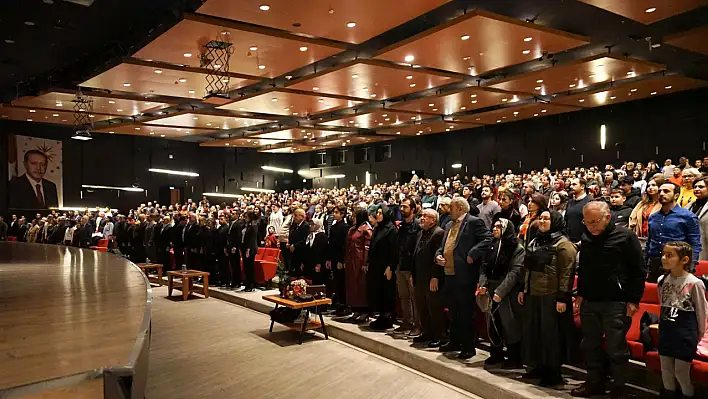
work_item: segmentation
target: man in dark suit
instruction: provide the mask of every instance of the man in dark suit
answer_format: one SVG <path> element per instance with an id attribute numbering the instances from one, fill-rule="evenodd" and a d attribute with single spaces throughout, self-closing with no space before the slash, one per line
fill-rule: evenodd
<path id="1" fill-rule="evenodd" d="M 8 226 L 6 222 L 5 224 L 4 218 L 3 216 L 0 216 L 0 241 L 7 241 L 8 231 Z"/>
<path id="2" fill-rule="evenodd" d="M 175 265 L 178 270 L 181 269 L 182 265 L 186 265 L 184 261 L 184 248 L 185 246 L 183 238 L 183 232 L 187 222 L 187 218 L 176 213 L 175 218 L 175 224 L 171 231 L 171 240 L 174 253 L 175 261 Z"/>
<path id="3" fill-rule="evenodd" d="M 9 223 L 8 224 L 8 236 L 12 236 L 17 237 L 19 233 L 20 225 L 20 224 L 17 217 L 18 216 L 13 214 Z"/>
<path id="4" fill-rule="evenodd" d="M 450 342 L 440 347 L 441 352 L 461 351 L 457 357 L 462 360 L 470 359 L 476 355 L 475 345 L 477 340 L 475 324 L 475 293 L 479 278 L 481 261 L 491 245 L 492 241 L 490 231 L 481 219 L 469 214 L 470 206 L 467 200 L 462 197 L 453 197 L 450 209 L 451 220 L 446 227 L 443 241 L 437 252 L 436 263 L 444 267 L 445 281 L 443 296 L 447 301 L 451 316 Z"/>
<path id="5" fill-rule="evenodd" d="M 299 208 L 294 211 L 289 234 L 289 244 L 288 248 L 291 253 L 291 264 L 290 266 L 294 276 L 303 275 L 304 269 L 304 260 L 305 245 L 309 232 L 309 224 L 305 220 L 306 217 L 304 209 Z"/>
<path id="6" fill-rule="evenodd" d="M 44 179 L 46 172 L 48 163 L 48 159 L 46 155 L 40 151 L 36 150 L 30 150 L 25 153 L 23 162 L 26 173 L 18 177 L 13 178 L 10 182 L 10 207 L 22 209 L 45 209 L 49 207 L 58 207 L 58 198 L 56 185 L 52 182 Z"/>
<path id="7" fill-rule="evenodd" d="M 199 255 L 200 243 L 199 234 L 200 228 L 197 222 L 197 218 L 194 213 L 190 213 L 189 217 L 189 221 L 185 228 L 184 234 L 185 254 L 187 268 L 191 270 L 200 270 L 201 265 L 199 265 Z"/>
<path id="8" fill-rule="evenodd" d="M 438 213 L 432 208 L 423 209 L 420 219 L 421 230 L 417 233 L 416 245 L 413 256 L 412 278 L 413 278 L 416 308 L 419 313 L 421 331 L 421 335 L 412 339 L 416 343 L 428 342 L 428 348 L 440 348 L 445 330 L 445 322 L 444 307 L 441 292 L 444 282 L 444 269 L 435 263 L 435 254 L 440 247 L 445 233 L 443 229 L 438 226 Z"/>
<path id="9" fill-rule="evenodd" d="M 79 232 L 79 247 L 84 248 L 89 248 L 91 245 L 91 240 L 93 232 L 92 226 L 88 223 L 88 219 L 85 215 L 81 220 L 81 224 Z"/>
<path id="10" fill-rule="evenodd" d="M 346 242 L 348 232 L 350 227 L 346 221 L 347 207 L 343 205 L 333 210 L 333 218 L 331 225 L 328 231 L 329 237 L 328 258 L 330 261 L 330 267 L 334 275 L 335 293 L 333 303 L 336 304 L 337 309 L 336 316 L 345 316 L 349 314 L 346 303 L 346 299 L 345 268 L 344 270 Z"/>
<path id="11" fill-rule="evenodd" d="M 170 240 L 171 242 L 171 229 L 172 231 L 171 219 L 169 216 L 165 216 L 159 225 L 155 229 L 155 244 L 157 256 L 157 262 L 163 265 L 163 270 L 172 270 L 171 265 L 170 249 L 171 247 Z"/>
<path id="12" fill-rule="evenodd" d="M 240 250 L 242 242 L 242 230 L 244 225 L 242 221 L 240 220 L 238 211 L 236 211 L 231 215 L 231 219 L 227 233 L 227 238 L 228 256 L 231 267 L 231 288 L 238 289 L 241 285 L 241 259 Z"/>
<path id="13" fill-rule="evenodd" d="M 26 242 L 27 240 L 27 232 L 31 226 L 32 225 L 28 222 L 27 222 L 24 216 L 22 216 L 19 221 L 19 228 L 18 233 L 17 240 L 21 242 Z"/>
<path id="14" fill-rule="evenodd" d="M 218 278 L 214 277 L 214 285 L 219 286 L 225 286 L 229 284 L 231 280 L 231 271 L 229 263 L 228 246 L 228 234 L 230 225 L 228 221 L 228 216 L 225 214 L 219 216 L 219 225 L 214 238 L 214 250 L 218 265 Z"/>

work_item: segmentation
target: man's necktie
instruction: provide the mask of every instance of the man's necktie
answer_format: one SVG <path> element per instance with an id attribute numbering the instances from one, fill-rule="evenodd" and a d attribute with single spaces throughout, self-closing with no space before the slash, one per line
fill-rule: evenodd
<path id="1" fill-rule="evenodd" d="M 41 186 L 40 184 L 36 184 L 35 189 L 36 187 L 37 198 L 38 202 L 42 205 L 46 204 L 41 190 Z"/>

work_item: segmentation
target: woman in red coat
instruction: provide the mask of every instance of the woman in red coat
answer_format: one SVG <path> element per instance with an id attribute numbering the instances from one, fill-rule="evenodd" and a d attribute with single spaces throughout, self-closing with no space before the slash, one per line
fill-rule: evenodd
<path id="1" fill-rule="evenodd" d="M 345 264 L 346 298 L 346 303 L 353 310 L 353 315 L 345 321 L 360 324 L 368 321 L 369 314 L 366 289 L 366 274 L 368 266 L 367 259 L 369 244 L 372 234 L 372 229 L 368 222 L 368 212 L 364 209 L 356 212 L 354 219 L 353 227 L 349 229 L 346 241 Z"/>

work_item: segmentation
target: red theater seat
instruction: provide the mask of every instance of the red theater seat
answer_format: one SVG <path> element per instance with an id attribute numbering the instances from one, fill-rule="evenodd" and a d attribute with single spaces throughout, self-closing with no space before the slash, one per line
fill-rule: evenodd
<path id="1" fill-rule="evenodd" d="M 98 242 L 97 246 L 100 247 L 108 247 L 109 240 L 107 239 L 100 239 Z"/>
<path id="2" fill-rule="evenodd" d="M 9 236 L 7 237 L 8 241 L 9 242 L 13 242 L 17 241 L 17 237 L 13 236 Z"/>
<path id="3" fill-rule="evenodd" d="M 278 262 L 280 255 L 280 250 L 276 248 L 259 248 L 259 254 L 262 249 L 263 251 L 262 257 L 259 260 L 258 256 L 255 263 L 255 277 L 257 283 L 265 283 L 271 280 L 276 275 Z"/>
<path id="4" fill-rule="evenodd" d="M 636 360 L 644 360 L 644 346 L 640 341 L 640 337 L 641 333 L 640 328 L 640 321 L 642 316 L 645 312 L 652 313 L 658 316 L 660 315 L 660 308 L 658 294 L 657 285 L 652 283 L 645 283 L 645 288 L 643 296 L 640 303 L 638 312 L 633 316 L 631 326 L 626 336 L 631 354 L 631 357 Z"/>
<path id="5" fill-rule="evenodd" d="M 708 275 L 708 261 L 699 261 L 697 266 L 695 275 L 698 276 Z"/>

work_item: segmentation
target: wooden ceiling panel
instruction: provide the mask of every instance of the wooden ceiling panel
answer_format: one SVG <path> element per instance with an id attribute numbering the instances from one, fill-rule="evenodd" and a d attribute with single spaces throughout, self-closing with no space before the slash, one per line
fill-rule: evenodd
<path id="1" fill-rule="evenodd" d="M 127 100 L 118 98 L 91 96 L 89 98 L 93 100 L 93 111 L 97 114 L 104 114 L 120 116 L 130 116 L 163 108 L 168 104 L 146 101 Z M 13 105 L 29 107 L 34 107 L 73 112 L 74 103 L 72 101 L 76 95 L 62 92 L 49 92 L 36 97 L 27 97 L 21 98 L 12 102 Z"/>
<path id="2" fill-rule="evenodd" d="M 460 79 L 440 74 L 423 73 L 407 68 L 400 68 L 377 65 L 376 61 L 364 60 L 327 73 L 316 75 L 292 82 L 289 87 L 296 89 L 353 97 L 370 100 L 380 100 L 398 96 L 436 87 L 447 84 L 460 81 Z"/>
<path id="3" fill-rule="evenodd" d="M 346 1 L 316 0 L 270 0 L 266 2 L 270 10 L 264 11 L 259 8 L 265 3 L 261 0 L 209 0 L 197 11 L 201 13 L 296 32 L 352 43 L 360 43 L 367 40 L 450 1 L 451 0 L 406 0 L 404 8 L 397 0 L 366 0 Z M 350 28 L 346 25 L 353 22 L 355 26 Z"/>
<path id="4" fill-rule="evenodd" d="M 73 112 L 61 111 L 48 109 L 27 107 L 7 106 L 0 105 L 0 118 L 23 121 L 49 123 L 70 125 L 74 125 L 74 117 Z M 94 122 L 114 118 L 111 115 L 91 114 L 95 116 L 91 118 Z"/>
<path id="5" fill-rule="evenodd" d="M 373 111 L 337 119 L 318 122 L 324 125 L 371 129 L 380 128 L 411 121 L 417 121 L 428 118 L 433 115 L 413 112 L 402 111 L 398 111 L 390 109 L 378 109 Z"/>
<path id="6" fill-rule="evenodd" d="M 472 11 L 445 24 L 437 26 L 379 51 L 376 57 L 400 63 L 415 64 L 445 70 L 474 75 L 511 65 L 526 62 L 538 58 L 545 52 L 556 53 L 589 43 L 587 38 L 482 11 Z"/>
<path id="7" fill-rule="evenodd" d="M 540 117 L 557 114 L 575 111 L 582 109 L 576 106 L 552 104 L 536 102 L 536 103 L 517 105 L 519 106 L 501 108 L 496 110 L 477 114 L 457 116 L 449 118 L 456 122 L 467 122 L 492 125 L 497 124 L 516 121 L 531 118 Z"/>
<path id="8" fill-rule="evenodd" d="M 316 129 L 302 128 L 300 129 L 290 129 L 274 131 L 253 135 L 252 138 L 270 139 L 287 140 L 299 140 L 317 138 L 315 139 L 324 138 L 328 136 L 341 134 L 343 132 Z"/>
<path id="9" fill-rule="evenodd" d="M 247 147 L 254 148 L 267 145 L 272 145 L 280 143 L 285 140 L 268 140 L 264 139 L 244 138 L 230 138 L 226 139 L 214 140 L 201 143 L 200 144 L 201 147 Z"/>
<path id="10" fill-rule="evenodd" d="M 686 50 L 708 55 L 708 31 L 708 26 L 704 26 L 689 31 L 670 36 L 664 38 L 664 43 L 674 46 L 682 48 Z"/>
<path id="11" fill-rule="evenodd" d="M 110 126 L 95 130 L 95 132 L 114 134 L 120 134 L 169 138 L 174 139 L 192 135 L 204 134 L 209 132 L 212 130 L 194 129 L 188 129 L 176 127 L 160 126 L 155 126 L 139 123 L 125 123 L 120 125 Z"/>
<path id="12" fill-rule="evenodd" d="M 228 38 L 232 44 L 234 51 L 230 59 L 230 71 L 240 73 L 263 77 L 272 78 L 340 52 L 342 49 L 316 44 L 300 42 L 284 38 L 226 28 L 190 20 L 183 20 L 136 53 L 135 57 L 147 60 L 153 60 L 186 65 L 193 67 L 200 67 L 200 56 L 204 51 L 204 45 L 212 40 L 217 40 L 221 32 L 229 32 Z M 306 47 L 306 52 L 300 49 Z"/>
<path id="13" fill-rule="evenodd" d="M 593 91 L 564 97 L 553 100 L 553 103 L 561 104 L 574 105 L 584 107 L 594 107 L 641 99 L 648 97 L 652 97 L 702 87 L 708 86 L 708 82 L 703 81 L 690 78 L 679 75 L 670 75 L 651 79 L 646 79 L 631 83 L 627 83 L 614 86 L 608 89 Z"/>
<path id="14" fill-rule="evenodd" d="M 145 122 L 150 125 L 157 125 L 172 126 L 186 128 L 198 128 L 212 131 L 220 129 L 230 129 L 247 127 L 270 122 L 269 120 L 227 116 L 198 113 L 183 113 L 183 114 L 164 117 Z"/>
<path id="15" fill-rule="evenodd" d="M 472 87 L 461 91 L 429 97 L 393 104 L 391 109 L 419 112 L 434 113 L 440 115 L 446 115 L 467 110 L 479 109 L 501 104 L 517 102 L 518 101 L 532 97 L 530 95 L 518 94 L 513 94 L 497 90 L 476 87 Z"/>
<path id="16" fill-rule="evenodd" d="M 362 102 L 315 94 L 299 93 L 281 89 L 275 89 L 251 96 L 247 96 L 234 102 L 224 105 L 218 108 L 225 109 L 264 113 L 276 115 L 292 115 L 301 117 L 354 106 Z"/>
<path id="17" fill-rule="evenodd" d="M 645 24 L 651 24 L 664 19 L 677 15 L 708 4 L 708 0 L 671 0 L 667 1 L 655 0 L 578 0 L 580 1 L 625 17 Z"/>
<path id="18" fill-rule="evenodd" d="M 171 96 L 198 99 L 203 98 L 208 94 L 206 88 L 206 74 L 202 73 L 180 71 L 164 68 L 158 68 L 127 63 L 123 63 L 111 69 L 82 83 L 81 86 L 118 91 Z M 229 90 L 233 90 L 256 82 L 256 80 L 249 80 L 229 77 Z"/>
<path id="19" fill-rule="evenodd" d="M 404 136 L 416 136 L 454 131 L 475 128 L 483 125 L 478 123 L 458 122 L 449 122 L 441 120 L 428 122 L 412 125 L 386 129 L 378 131 L 377 134 L 385 135 Z"/>
<path id="20" fill-rule="evenodd" d="M 664 70 L 665 66 L 635 59 L 611 56 L 598 56 L 532 72 L 511 78 L 491 86 L 500 89 L 544 95 L 580 89 L 590 85 L 604 82 L 620 80 L 657 72 Z"/>

